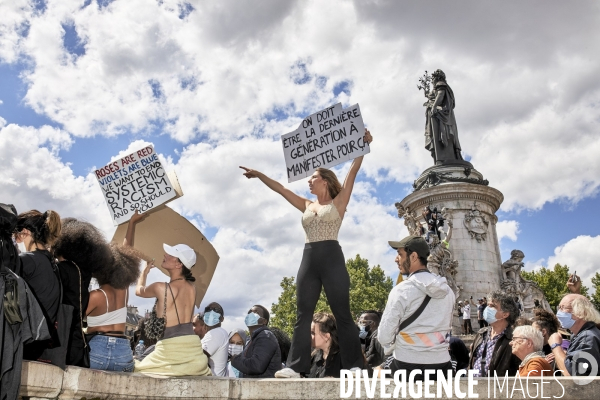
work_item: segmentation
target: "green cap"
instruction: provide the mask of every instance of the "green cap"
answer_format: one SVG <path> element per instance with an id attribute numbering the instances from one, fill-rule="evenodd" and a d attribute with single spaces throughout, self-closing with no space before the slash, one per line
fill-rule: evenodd
<path id="1" fill-rule="evenodd" d="M 420 236 L 408 236 L 400 241 L 390 241 L 388 242 L 391 247 L 395 249 L 401 248 L 405 248 L 405 250 L 409 250 L 416 253 L 419 257 L 426 258 L 430 255 L 430 250 L 428 245 L 426 241 Z"/>

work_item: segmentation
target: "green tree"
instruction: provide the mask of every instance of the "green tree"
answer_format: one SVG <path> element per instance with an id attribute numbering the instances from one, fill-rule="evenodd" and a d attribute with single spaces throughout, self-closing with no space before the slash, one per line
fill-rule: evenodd
<path id="1" fill-rule="evenodd" d="M 595 291 L 594 292 L 591 296 L 590 298 L 592 302 L 597 310 L 600 310 L 600 273 L 596 272 L 594 276 L 591 280 Z"/>
<path id="2" fill-rule="evenodd" d="M 363 310 L 370 309 L 383 310 L 389 293 L 394 285 L 391 278 L 387 277 L 379 265 L 369 268 L 368 260 L 357 255 L 354 259 L 347 260 L 346 265 L 350 278 L 350 306 L 353 317 L 357 318 Z M 270 324 L 281 329 L 291 336 L 293 335 L 293 328 L 296 321 L 296 283 L 294 277 L 284 277 L 280 284 L 282 291 L 276 303 L 272 303 L 272 315 Z M 331 312 L 329 304 L 322 288 L 315 312 Z"/>
<path id="3" fill-rule="evenodd" d="M 563 266 L 557 263 L 552 270 L 545 267 L 531 272 L 521 271 L 523 278 L 533 281 L 538 284 L 541 289 L 544 293 L 549 303 L 555 310 L 563 296 L 569 292 L 567 288 L 567 282 L 570 275 L 568 265 Z M 588 288 L 582 285 L 581 290 L 581 294 L 587 296 L 588 292 Z"/>

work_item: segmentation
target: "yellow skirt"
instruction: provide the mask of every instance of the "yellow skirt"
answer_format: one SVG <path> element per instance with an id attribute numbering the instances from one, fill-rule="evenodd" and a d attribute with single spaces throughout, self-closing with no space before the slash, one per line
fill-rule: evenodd
<path id="1" fill-rule="evenodd" d="M 201 341 L 197 335 L 186 335 L 173 338 L 165 339 L 157 342 L 154 351 L 147 356 L 141 361 L 135 361 L 135 368 L 134 372 L 171 376 L 211 376 L 211 371 L 208 365 L 208 359 L 202 349 Z"/>

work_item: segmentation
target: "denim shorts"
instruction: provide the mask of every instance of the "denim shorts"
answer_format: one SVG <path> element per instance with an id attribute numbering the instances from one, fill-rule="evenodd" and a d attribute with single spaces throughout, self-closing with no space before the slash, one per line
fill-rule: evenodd
<path id="1" fill-rule="evenodd" d="M 124 372 L 133 372 L 134 366 L 133 354 L 131 349 L 129 339 L 120 338 L 102 335 L 96 335 L 89 341 L 90 351 L 90 368 L 100 370 Z"/>

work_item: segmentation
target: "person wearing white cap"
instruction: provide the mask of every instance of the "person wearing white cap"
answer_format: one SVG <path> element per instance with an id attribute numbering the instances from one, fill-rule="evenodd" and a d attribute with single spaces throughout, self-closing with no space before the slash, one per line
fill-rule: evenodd
<path id="1" fill-rule="evenodd" d="M 147 373 L 172 376 L 195 375 L 211 375 L 207 357 L 202 350 L 202 346 L 199 338 L 194 332 L 192 322 L 196 293 L 191 268 L 196 264 L 196 255 L 193 249 L 184 244 L 178 244 L 174 246 L 163 244 L 165 253 L 161 266 L 170 276 L 170 282 L 156 282 L 146 286 L 146 280 L 149 272 L 155 265 L 151 263 L 145 265 L 136 286 L 136 295 L 145 298 L 156 298 L 155 305 L 151 316 L 148 321 L 151 326 L 160 327 L 164 320 L 164 331 L 160 332 L 154 332 L 159 338 L 154 351 L 140 362 L 136 361 L 135 372 Z M 135 224 L 145 218 L 145 214 L 140 214 L 136 211 L 130 220 L 124 244 L 134 246 Z"/>

